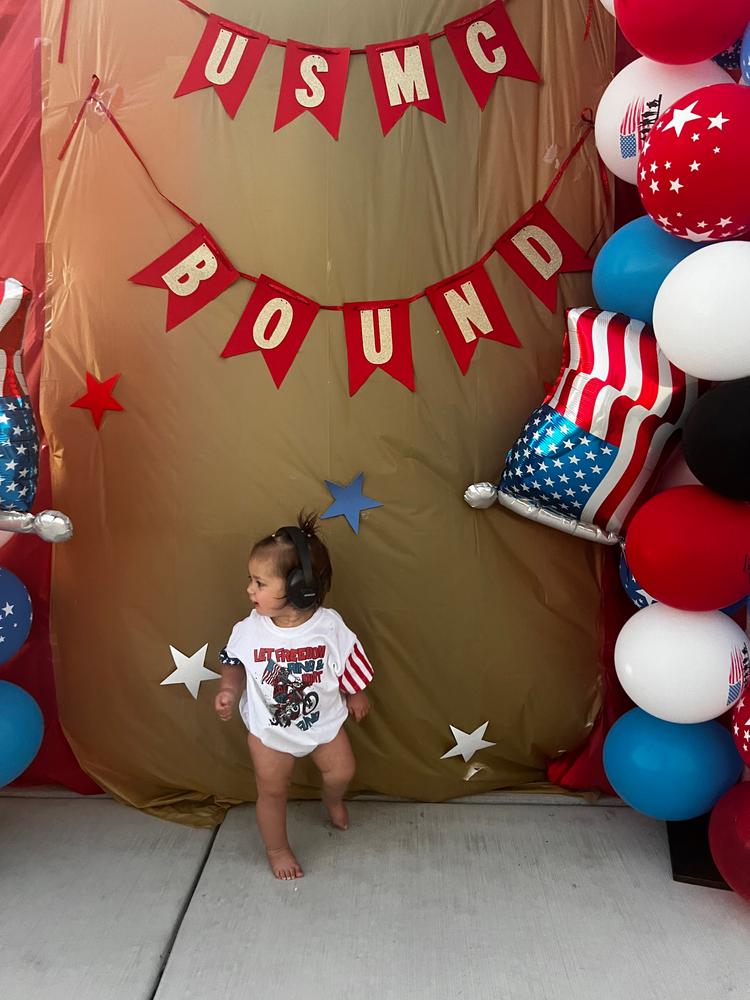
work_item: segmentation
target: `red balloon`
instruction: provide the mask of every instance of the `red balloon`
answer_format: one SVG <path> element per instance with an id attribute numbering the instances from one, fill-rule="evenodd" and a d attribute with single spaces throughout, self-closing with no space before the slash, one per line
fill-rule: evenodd
<path id="1" fill-rule="evenodd" d="M 740 755 L 746 765 L 750 765 L 750 696 L 743 695 L 733 709 L 731 720 L 731 730 L 735 744 Z"/>
<path id="2" fill-rule="evenodd" d="M 750 782 L 743 782 L 733 787 L 720 798 L 712 811 L 709 823 L 709 843 L 713 859 L 724 880 L 740 895 L 750 901 Z"/>
<path id="3" fill-rule="evenodd" d="M 681 98 L 662 114 L 644 144 L 638 163 L 637 187 L 644 207 L 655 222 L 670 234 L 695 241 L 721 240 L 740 235 L 750 227 L 750 186 L 747 180 L 750 169 L 750 88 L 729 83 L 700 88 Z"/>
<path id="4" fill-rule="evenodd" d="M 633 47 L 648 58 L 668 64 L 688 64 L 710 58 L 720 53 L 734 42 L 741 35 L 750 18 L 750 0 L 657 0 L 615 0 L 615 14 L 620 29 Z"/>
<path id="5" fill-rule="evenodd" d="M 750 504 L 725 498 L 701 486 L 684 486 L 667 490 L 653 497 L 636 512 L 626 533 L 625 554 L 630 570 L 642 588 L 656 600 L 682 610 L 695 611 L 716 610 L 733 604 L 750 592 Z"/>

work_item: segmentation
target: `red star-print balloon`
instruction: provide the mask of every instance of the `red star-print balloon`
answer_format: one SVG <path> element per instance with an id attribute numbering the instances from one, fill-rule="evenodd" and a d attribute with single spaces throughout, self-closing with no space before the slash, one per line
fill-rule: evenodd
<path id="1" fill-rule="evenodd" d="M 101 381 L 87 371 L 86 373 L 87 393 L 69 405 L 73 407 L 89 409 L 97 429 L 99 429 L 105 410 L 121 411 L 125 409 L 118 401 L 113 398 L 112 393 L 121 374 L 117 374 L 105 380 Z"/>
<path id="2" fill-rule="evenodd" d="M 736 705 L 732 714 L 731 730 L 735 744 L 744 762 L 750 766 L 750 698 L 743 694 Z"/>
<path id="3" fill-rule="evenodd" d="M 643 147 L 638 164 L 638 190 L 645 209 L 655 222 L 672 235 L 698 242 L 736 237 L 750 229 L 750 89 L 734 84 L 718 84 L 696 90 L 683 97 L 662 114 Z"/>

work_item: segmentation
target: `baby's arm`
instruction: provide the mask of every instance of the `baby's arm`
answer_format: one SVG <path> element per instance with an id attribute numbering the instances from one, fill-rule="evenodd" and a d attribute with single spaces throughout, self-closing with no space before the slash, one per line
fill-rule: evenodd
<path id="1" fill-rule="evenodd" d="M 215 709 L 221 721 L 227 721 L 231 718 L 233 710 L 246 683 L 244 666 L 231 663 L 221 663 L 221 685 L 215 699 Z"/>
<path id="2" fill-rule="evenodd" d="M 357 722 L 361 722 L 369 713 L 371 706 L 369 699 L 365 691 L 373 679 L 373 669 L 354 634 L 350 633 L 354 640 L 350 653 L 345 662 L 339 683 L 349 714 L 354 717 Z"/>

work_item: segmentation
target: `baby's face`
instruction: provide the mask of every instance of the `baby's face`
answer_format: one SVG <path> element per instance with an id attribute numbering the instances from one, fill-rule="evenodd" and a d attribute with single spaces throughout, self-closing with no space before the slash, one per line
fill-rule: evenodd
<path id="1" fill-rule="evenodd" d="M 255 556 L 250 559 L 248 568 L 249 580 L 247 591 L 253 608 L 261 615 L 272 617 L 282 611 L 287 605 L 285 580 L 277 574 L 272 560 Z"/>

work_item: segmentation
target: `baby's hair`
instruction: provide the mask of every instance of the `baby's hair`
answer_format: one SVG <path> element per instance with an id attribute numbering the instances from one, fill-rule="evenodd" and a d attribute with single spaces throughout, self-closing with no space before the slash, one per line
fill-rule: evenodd
<path id="1" fill-rule="evenodd" d="M 332 567 L 328 550 L 325 544 L 317 533 L 318 514 L 314 512 L 307 514 L 302 510 L 297 517 L 297 525 L 305 536 L 309 550 L 314 575 L 318 583 L 319 596 L 315 606 L 321 606 L 326 594 L 330 591 L 332 579 Z M 286 579 L 290 571 L 301 566 L 297 551 L 292 541 L 285 534 L 273 534 L 258 541 L 252 547 L 250 558 L 259 555 L 270 557 L 277 575 Z"/>

